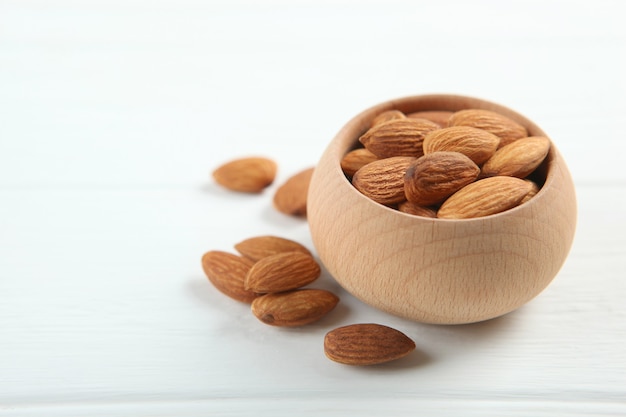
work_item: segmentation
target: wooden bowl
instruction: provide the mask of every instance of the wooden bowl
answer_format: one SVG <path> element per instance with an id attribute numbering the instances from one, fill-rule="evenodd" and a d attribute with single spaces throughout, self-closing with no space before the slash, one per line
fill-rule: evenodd
<path id="1" fill-rule="evenodd" d="M 340 162 L 344 154 L 355 147 L 359 136 L 369 128 L 371 120 L 384 110 L 395 109 L 408 113 L 425 110 L 457 110 L 475 108 L 492 110 L 508 116 L 526 127 L 531 135 L 547 136 L 536 124 L 510 109 L 481 99 L 452 95 L 424 95 L 403 98 L 382 103 L 360 113 L 346 124 L 328 146 L 315 169 L 309 188 L 307 216 L 314 245 L 323 264 L 340 285 L 356 297 L 374 307 L 399 316 L 421 322 L 444 324 L 470 323 L 493 318 L 515 310 L 539 294 L 554 278 L 564 263 L 573 242 L 577 213 L 574 185 L 565 163 L 554 144 L 540 169 L 537 180 L 543 184 L 538 194 L 529 201 L 513 209 L 497 214 L 475 219 L 452 220 L 425 218 L 403 213 L 375 202 L 358 192 L 342 172 Z"/>

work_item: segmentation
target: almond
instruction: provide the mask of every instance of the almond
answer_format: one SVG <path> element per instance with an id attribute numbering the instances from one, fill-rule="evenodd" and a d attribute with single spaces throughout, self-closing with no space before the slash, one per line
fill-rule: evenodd
<path id="1" fill-rule="evenodd" d="M 346 154 L 342 159 L 340 163 L 341 167 L 343 171 L 346 176 L 351 177 L 356 173 L 356 171 L 365 165 L 378 159 L 373 153 L 368 150 L 364 148 L 359 148 L 351 151 Z"/>
<path id="2" fill-rule="evenodd" d="M 423 155 L 422 143 L 425 135 L 441 127 L 435 123 L 424 119 L 406 119 L 393 120 L 377 125 L 371 128 L 359 138 L 359 141 L 369 150 L 379 158 L 386 158 L 396 156 L 409 156 L 418 157 Z"/>
<path id="3" fill-rule="evenodd" d="M 431 207 L 427 207 L 418 205 L 409 201 L 402 202 L 398 206 L 398 210 L 405 213 L 414 215 L 422 217 L 433 218 L 437 218 L 437 212 L 435 208 Z"/>
<path id="4" fill-rule="evenodd" d="M 253 265 L 253 261 L 230 253 L 219 251 L 209 251 L 202 256 L 202 266 L 205 273 L 209 280 L 219 291 L 232 298 L 239 301 L 249 303 L 256 298 L 258 294 L 245 288 L 244 282 L 247 274 Z"/>
<path id="5" fill-rule="evenodd" d="M 437 124 L 442 127 L 446 127 L 448 120 L 453 113 L 452 111 L 441 111 L 433 110 L 431 111 L 422 111 L 414 112 L 407 114 L 407 117 L 412 118 L 416 118 L 429 120 Z"/>
<path id="6" fill-rule="evenodd" d="M 534 171 L 543 161 L 549 152 L 550 146 L 550 141 L 547 137 L 537 136 L 533 136 L 517 140 L 501 148 L 488 160 L 487 160 L 482 168 L 482 176 L 486 177 L 504 175 L 512 176 L 520 178 L 524 178 Z"/>
<path id="7" fill-rule="evenodd" d="M 306 217 L 308 191 L 309 185 L 314 169 L 315 168 L 311 167 L 300 172 L 292 176 L 276 190 L 273 201 L 274 207 L 279 211 L 288 215 Z"/>
<path id="8" fill-rule="evenodd" d="M 251 308 L 254 315 L 261 321 L 266 324 L 276 326 L 289 327 L 305 325 L 316 321 L 320 319 L 332 310 L 339 303 L 339 298 L 331 292 L 319 289 L 303 289 L 277 293 L 267 294 L 257 298 L 252 303 Z"/>
<path id="9" fill-rule="evenodd" d="M 526 179 L 525 181 L 530 184 L 531 187 L 529 192 L 525 195 L 523 199 L 521 200 L 520 205 L 525 203 L 531 199 L 538 193 L 540 189 L 538 185 L 534 182 L 530 180 Z"/>
<path id="10" fill-rule="evenodd" d="M 248 272 L 245 278 L 245 288 L 256 293 L 270 293 L 286 291 L 296 289 L 312 282 L 320 276 L 321 270 L 319 265 L 312 256 L 299 252 L 285 252 L 266 257 L 256 262 Z"/>
<path id="11" fill-rule="evenodd" d="M 222 165 L 213 171 L 212 175 L 216 182 L 227 189 L 234 191 L 254 193 L 260 192 L 274 181 L 277 170 L 277 164 L 273 161 L 269 159 L 261 157 L 249 157 L 231 161 Z"/>
<path id="12" fill-rule="evenodd" d="M 467 126 L 454 126 L 430 132 L 424 139 L 423 148 L 425 154 L 440 151 L 450 151 L 462 153 L 471 159 L 475 164 L 480 165 L 493 156 L 497 149 L 500 142 L 500 138 L 484 130 Z"/>
<path id="13" fill-rule="evenodd" d="M 433 152 L 420 157 L 409 166 L 404 177 L 404 192 L 407 200 L 417 205 L 426 206 L 439 203 L 463 187 L 475 181 L 480 172 L 480 168 L 468 157 L 458 152 Z"/>
<path id="14" fill-rule="evenodd" d="M 392 120 L 397 120 L 406 118 L 406 115 L 402 112 L 398 110 L 388 110 L 381 113 L 374 118 L 371 123 L 371 126 L 375 126 Z"/>
<path id="15" fill-rule="evenodd" d="M 377 160 L 364 166 L 356 172 L 352 180 L 354 187 L 363 194 L 378 203 L 387 205 L 399 203 L 405 200 L 404 189 L 404 176 L 406 171 L 415 158 L 399 156 Z"/>
<path id="16" fill-rule="evenodd" d="M 467 109 L 455 112 L 448 121 L 448 126 L 469 126 L 485 130 L 497 136 L 501 139 L 499 147 L 504 146 L 518 139 L 528 136 L 526 128 L 515 121 L 501 114 L 489 110 L 477 109 Z"/>
<path id="17" fill-rule="evenodd" d="M 327 357 L 336 362 L 352 365 L 370 365 L 388 362 L 406 356 L 415 349 L 415 343 L 403 333 L 393 328 L 377 324 L 368 323 L 366 324 L 354 324 L 335 329 L 327 333 L 324 340 L 324 350 Z"/>
<path id="18" fill-rule="evenodd" d="M 234 246 L 239 253 L 245 257 L 254 261 L 257 261 L 268 256 L 286 252 L 300 252 L 311 256 L 310 251 L 305 247 L 299 243 L 288 239 L 274 236 L 259 236 L 246 239 L 238 243 Z"/>
<path id="19" fill-rule="evenodd" d="M 522 200 L 531 190 L 532 186 L 526 181 L 518 178 L 506 176 L 497 176 L 479 180 L 464 187 L 448 198 L 439 209 L 437 214 L 438 218 L 451 219 L 461 219 L 481 217 L 501 212 L 517 206 Z"/>

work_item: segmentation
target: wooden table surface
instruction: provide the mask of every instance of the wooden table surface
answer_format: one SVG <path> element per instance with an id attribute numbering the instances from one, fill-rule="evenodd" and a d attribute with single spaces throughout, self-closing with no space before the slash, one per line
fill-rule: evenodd
<path id="1" fill-rule="evenodd" d="M 626 219 L 626 136 L 622 127 L 626 109 L 626 34 L 618 1 L 467 2 L 458 1 L 158 1 L 0 0 L 0 416 L 411 415 L 626 416 Z M 294 330 L 265 326 L 252 316 L 248 306 L 226 298 L 209 284 L 200 268 L 200 258 L 207 250 L 226 250 L 247 237 L 268 233 L 296 240 L 314 250 L 306 222 L 274 211 L 271 198 L 278 185 L 299 170 L 315 165 L 324 148 L 345 122 L 363 109 L 392 98 L 425 93 L 447 93 L 473 96 L 504 104 L 531 118 L 548 133 L 563 155 L 575 180 L 579 212 L 576 238 L 567 262 L 549 287 L 527 305 L 504 317 L 472 325 L 440 326 L 415 323 L 377 311 L 350 296 L 326 272 L 314 286 L 334 290 L 342 299 L 336 310 L 316 324 Z M 329 361 L 323 354 L 323 334 L 336 327 L 357 322 L 376 322 L 400 329 L 416 341 L 417 351 L 401 360 L 376 367 L 349 367 Z M 226 192 L 211 180 L 209 173 L 224 161 L 247 155 L 267 155 L 280 165 L 276 183 L 259 196 Z"/>

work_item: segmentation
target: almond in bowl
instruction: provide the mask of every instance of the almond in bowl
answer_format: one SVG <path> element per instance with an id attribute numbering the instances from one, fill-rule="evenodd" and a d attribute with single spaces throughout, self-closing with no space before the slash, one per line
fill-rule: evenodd
<path id="1" fill-rule="evenodd" d="M 347 291 L 374 307 L 415 321 L 444 324 L 470 323 L 494 318 L 515 310 L 537 296 L 552 280 L 565 262 L 574 238 L 577 213 L 573 182 L 565 162 L 555 145 L 535 123 L 511 109 L 485 100 L 455 95 L 423 95 L 403 98 L 382 103 L 364 111 L 350 120 L 330 143 L 317 165 L 310 182 L 307 206 L 308 221 L 314 245 L 327 270 Z M 349 176 L 342 168 L 343 159 L 358 148 L 367 149 L 377 159 L 366 163 Z M 384 160 L 393 158 L 408 158 L 403 178 L 403 196 L 398 187 L 398 164 Z M 444 114 L 445 126 L 415 115 Z M 380 114 L 390 111 L 395 116 L 372 123 Z M 383 168 L 379 175 L 371 168 L 374 163 Z M 409 116 L 402 119 L 397 112 Z"/>

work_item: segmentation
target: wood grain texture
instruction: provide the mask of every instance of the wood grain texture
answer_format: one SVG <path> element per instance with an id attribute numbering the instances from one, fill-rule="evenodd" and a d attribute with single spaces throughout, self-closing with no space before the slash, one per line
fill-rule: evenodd
<path id="1" fill-rule="evenodd" d="M 564 263 L 572 243 L 576 224 L 576 201 L 573 183 L 565 162 L 554 145 L 544 165 L 545 181 L 540 192 L 528 203 L 496 215 L 464 220 L 444 220 L 410 216 L 376 203 L 358 192 L 347 180 L 340 168 L 340 160 L 353 146 L 363 126 L 369 125 L 372 117 L 390 108 L 397 108 L 409 113 L 420 110 L 455 110 L 461 108 L 487 108 L 505 113 L 537 136 L 547 136 L 540 128 L 524 117 L 498 105 L 473 98 L 443 95 L 410 97 L 387 102 L 366 110 L 354 118 L 339 132 L 322 157 L 311 181 L 309 200 L 309 223 L 313 240 L 323 262 L 333 276 L 352 294 L 375 307 L 400 316 L 430 323 L 449 324 L 469 323 L 493 318 L 514 310 L 538 295 L 551 281 Z"/>

